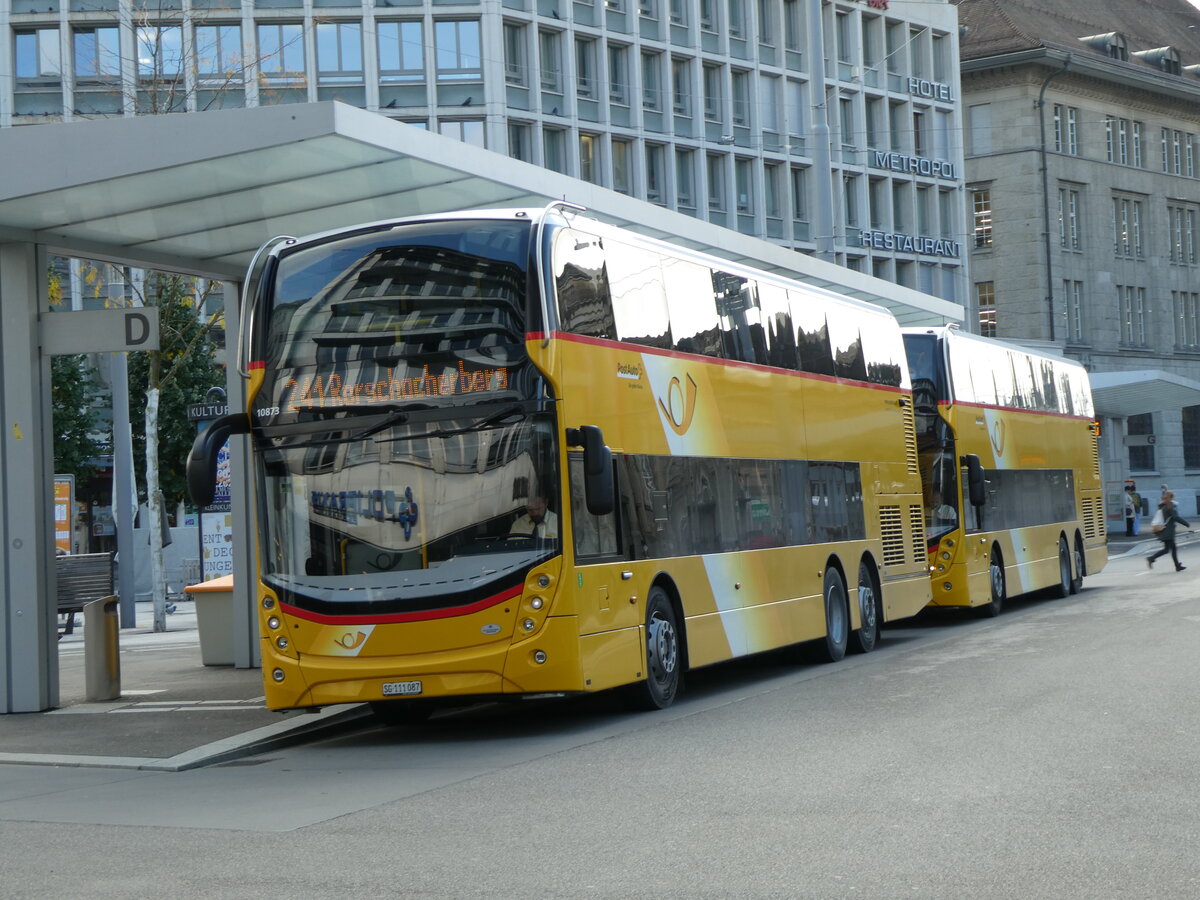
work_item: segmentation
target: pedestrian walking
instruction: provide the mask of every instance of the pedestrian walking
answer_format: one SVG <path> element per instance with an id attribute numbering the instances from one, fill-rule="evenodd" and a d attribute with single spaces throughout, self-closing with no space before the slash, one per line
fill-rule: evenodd
<path id="1" fill-rule="evenodd" d="M 1136 536 L 1139 532 L 1138 519 L 1140 515 L 1141 499 L 1136 490 L 1135 482 L 1128 482 L 1125 487 L 1124 508 L 1126 531 L 1126 536 Z"/>
<path id="2" fill-rule="evenodd" d="M 1174 493 L 1168 490 L 1163 495 L 1163 499 L 1151 524 L 1156 537 L 1163 543 L 1163 547 L 1153 554 L 1147 557 L 1147 565 L 1151 569 L 1155 560 L 1169 552 L 1175 565 L 1176 572 L 1186 568 L 1178 560 L 1175 538 L 1176 526 L 1181 525 L 1190 528 L 1190 523 L 1179 516 L 1177 507 L 1174 502 Z"/>

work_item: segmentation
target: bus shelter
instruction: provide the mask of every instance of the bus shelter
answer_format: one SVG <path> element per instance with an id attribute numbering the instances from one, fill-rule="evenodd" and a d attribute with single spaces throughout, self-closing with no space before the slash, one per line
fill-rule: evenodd
<path id="1" fill-rule="evenodd" d="M 0 713 L 38 711 L 59 705 L 53 527 L 53 441 L 50 418 L 50 359 L 58 331 L 47 326 L 48 309 L 47 256 L 54 254 L 225 280 L 233 298 L 249 261 L 262 242 L 278 234 L 303 235 L 363 222 L 468 208 L 539 207 L 562 198 L 583 206 L 597 218 L 885 306 L 905 325 L 943 324 L 963 319 L 962 306 L 853 271 L 584 182 L 342 104 L 326 102 L 4 129 L 0 136 L 0 250 L 0 537 Z M 233 455 L 235 549 L 234 664 L 248 668 L 257 665 L 256 624 L 252 609 L 249 498 L 246 443 L 236 437 Z M 235 374 L 227 386 L 231 409 L 245 404 L 245 392 Z M 229 347 L 236 343 L 237 316 L 226 315 Z M 71 352 L 117 350 L 97 337 L 97 343 Z"/>

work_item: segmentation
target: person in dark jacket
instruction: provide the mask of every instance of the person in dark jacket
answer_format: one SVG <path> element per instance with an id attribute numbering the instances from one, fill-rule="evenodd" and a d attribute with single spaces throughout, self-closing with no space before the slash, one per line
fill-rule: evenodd
<path id="1" fill-rule="evenodd" d="M 1159 510 L 1162 514 L 1162 528 L 1155 534 L 1163 543 L 1163 547 L 1147 558 L 1148 567 L 1152 567 L 1155 560 L 1169 552 L 1174 562 L 1176 570 L 1180 571 L 1187 568 L 1179 563 L 1175 539 L 1176 526 L 1181 525 L 1190 528 L 1190 523 L 1179 516 L 1177 507 L 1174 502 L 1174 492 L 1166 491 L 1159 506 Z"/>

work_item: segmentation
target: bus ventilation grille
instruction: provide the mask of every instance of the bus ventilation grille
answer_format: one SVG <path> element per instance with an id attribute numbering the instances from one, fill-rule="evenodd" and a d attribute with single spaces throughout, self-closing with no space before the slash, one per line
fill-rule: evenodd
<path id="1" fill-rule="evenodd" d="M 1099 496 L 1092 498 L 1083 498 L 1082 505 L 1084 532 L 1086 538 L 1093 539 L 1099 539 L 1104 536 L 1103 521 L 1103 501 Z"/>
<path id="2" fill-rule="evenodd" d="M 908 473 L 912 475 L 919 475 L 919 468 L 914 411 L 910 401 L 902 407 L 905 445 Z"/>
<path id="3" fill-rule="evenodd" d="M 885 566 L 901 566 L 905 564 L 906 558 L 905 548 L 906 544 L 901 511 L 898 506 L 885 506 L 880 508 L 880 530 L 883 554 L 883 561 Z"/>
<path id="4" fill-rule="evenodd" d="M 928 557 L 925 536 L 925 520 L 923 508 L 919 505 L 909 506 L 909 513 L 912 541 L 913 564 L 927 565 Z"/>

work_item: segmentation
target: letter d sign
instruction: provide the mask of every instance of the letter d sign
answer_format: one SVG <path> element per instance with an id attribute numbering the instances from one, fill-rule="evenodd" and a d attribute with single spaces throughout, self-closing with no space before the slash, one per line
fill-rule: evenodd
<path id="1" fill-rule="evenodd" d="M 151 334 L 151 324 L 147 316 L 143 312 L 127 311 L 124 318 L 125 336 L 125 344 L 131 349 L 137 349 L 147 342 Z"/>

